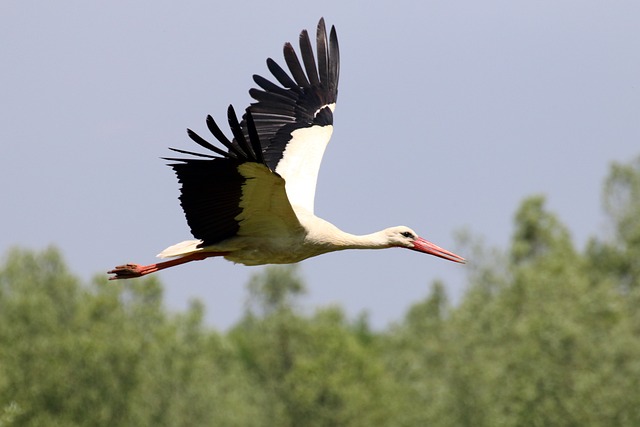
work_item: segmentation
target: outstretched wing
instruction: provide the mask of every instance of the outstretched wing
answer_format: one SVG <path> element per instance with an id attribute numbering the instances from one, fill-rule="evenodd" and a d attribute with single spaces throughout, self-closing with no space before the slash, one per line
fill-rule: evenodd
<path id="1" fill-rule="evenodd" d="M 198 247 L 206 247 L 235 236 L 285 236 L 298 232 L 301 226 L 287 198 L 284 179 L 274 172 L 266 165 L 258 133 L 250 112 L 245 113 L 244 130 L 240 125 L 233 108 L 229 105 L 228 120 L 234 139 L 229 141 L 211 116 L 206 117 L 208 129 L 227 150 L 215 146 L 189 129 L 188 134 L 191 139 L 214 154 L 203 154 L 172 148 L 176 152 L 195 156 L 200 158 L 165 158 L 173 163 L 169 164 L 175 171 L 181 186 L 180 202 L 193 236 L 203 241 Z"/>
<path id="2" fill-rule="evenodd" d="M 292 45 L 288 42 L 284 46 L 284 57 L 291 76 L 270 58 L 266 61 L 268 68 L 280 86 L 258 75 L 253 76 L 255 82 L 261 89 L 253 88 L 248 92 L 257 102 L 251 104 L 247 111 L 251 113 L 261 142 L 265 163 L 273 170 L 285 179 L 287 195 L 292 206 L 313 213 L 316 182 L 321 160 L 333 130 L 333 114 L 337 97 L 337 91 L 339 76 L 339 48 L 335 29 L 333 26 L 328 37 L 323 18 L 319 20 L 316 39 L 317 62 L 306 30 L 302 31 L 299 38 L 302 63 L 299 59 Z"/>

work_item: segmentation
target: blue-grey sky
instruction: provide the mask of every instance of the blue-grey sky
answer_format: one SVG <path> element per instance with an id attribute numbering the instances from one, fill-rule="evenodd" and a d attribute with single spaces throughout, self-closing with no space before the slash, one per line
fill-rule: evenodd
<path id="1" fill-rule="evenodd" d="M 492 245 L 506 246 L 512 230 L 512 215 L 523 197 L 539 192 L 548 195 L 548 205 L 570 228 L 578 246 L 590 235 L 606 233 L 600 206 L 600 187 L 611 161 L 627 161 L 640 153 L 640 3 L 636 1 L 399 1 L 382 3 L 326 0 L 321 2 L 279 1 L 264 2 L 172 1 L 48 2 L 6 1 L 0 3 L 0 137 L 2 146 L 0 251 L 16 245 L 39 250 L 52 243 L 61 248 L 72 270 L 87 279 L 122 262 L 150 263 L 163 248 L 191 237 L 178 202 L 178 183 L 160 157 L 170 154 L 166 147 L 195 148 L 185 135 L 186 126 L 205 134 L 204 116 L 210 114 L 224 122 L 226 107 L 232 102 L 239 112 L 248 105 L 252 73 L 268 75 L 264 60 L 269 56 L 283 64 L 281 50 L 284 41 L 296 42 L 300 29 L 314 30 L 320 16 L 337 27 L 341 51 L 341 75 L 334 134 L 324 158 L 317 189 L 316 213 L 348 232 L 363 234 L 393 225 L 407 225 L 436 244 L 455 251 L 454 231 L 465 227 Z M 453 296 L 460 295 L 466 267 L 410 251 L 388 250 L 332 253 L 300 263 L 308 288 L 307 307 L 338 303 L 352 316 L 365 309 L 376 327 L 399 319 L 410 304 L 426 294 L 433 279 L 444 278 Z M 181 310 L 192 297 L 206 303 L 209 323 L 225 329 L 242 315 L 246 280 L 261 267 L 246 267 L 218 259 L 185 265 L 161 273 L 168 307 Z"/>

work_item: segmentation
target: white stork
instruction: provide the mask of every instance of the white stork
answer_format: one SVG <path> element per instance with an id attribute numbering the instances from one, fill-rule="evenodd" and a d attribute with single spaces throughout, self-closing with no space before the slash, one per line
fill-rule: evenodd
<path id="1" fill-rule="evenodd" d="M 255 99 L 239 122 L 232 106 L 228 107 L 228 121 L 234 138 L 230 142 L 210 115 L 206 121 L 209 131 L 227 150 L 216 147 L 189 129 L 189 137 L 212 154 L 203 154 L 176 149 L 172 151 L 199 157 L 183 159 L 168 158 L 181 184 L 181 205 L 195 240 L 187 240 L 165 249 L 157 256 L 174 259 L 150 265 L 126 264 L 109 271 L 113 279 L 138 277 L 187 262 L 221 256 L 236 263 L 251 265 L 293 263 L 328 252 L 346 249 L 377 249 L 395 247 L 412 249 L 463 264 L 464 259 L 420 237 L 407 226 L 393 227 L 367 235 L 353 235 L 314 215 L 314 199 L 317 176 L 323 154 L 332 134 L 339 75 L 339 49 L 335 27 L 328 36 L 323 18 L 317 26 L 317 63 L 306 29 L 300 33 L 301 63 L 291 43 L 284 44 L 284 55 L 291 77 L 271 58 L 267 59 L 267 67 L 281 86 L 258 75 L 252 77 L 260 89 L 253 88 L 248 92 Z"/>

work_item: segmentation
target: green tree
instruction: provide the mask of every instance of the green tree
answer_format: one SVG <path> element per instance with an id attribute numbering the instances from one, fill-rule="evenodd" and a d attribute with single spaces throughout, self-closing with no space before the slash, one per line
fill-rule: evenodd
<path id="1" fill-rule="evenodd" d="M 592 238 L 583 252 L 573 245 L 568 227 L 546 209 L 544 196 L 526 198 L 515 213 L 513 238 L 505 250 L 489 249 L 480 241 L 465 237 L 470 254 L 468 289 L 459 305 L 449 304 L 443 282 L 433 282 L 429 295 L 412 306 L 401 321 L 384 331 L 371 330 L 365 315 L 350 321 L 340 307 L 324 307 L 307 314 L 300 304 L 305 284 L 295 266 L 268 267 L 251 278 L 245 316 L 227 333 L 220 333 L 204 325 L 204 306 L 196 301 L 184 312 L 172 315 L 163 307 L 162 285 L 154 278 L 113 283 L 101 275 L 86 285 L 69 272 L 59 252 L 53 248 L 38 252 L 16 249 L 9 251 L 0 270 L 0 426 L 113 426 L 235 425 L 250 426 L 425 426 L 640 426 L 640 285 L 640 158 L 630 164 L 614 164 L 604 186 L 604 205 L 612 232 L 604 238 Z"/>
<path id="2" fill-rule="evenodd" d="M 575 250 L 567 230 L 556 217 L 544 208 L 544 199 L 537 196 L 524 201 L 515 216 L 514 233 L 507 257 L 497 257 L 508 262 L 503 266 L 472 256 L 484 265 L 472 265 L 469 288 L 460 306 L 442 308 L 441 288 L 436 285 L 430 297 L 411 308 L 405 320 L 387 339 L 394 347 L 385 359 L 394 374 L 406 408 L 398 416 L 398 425 L 487 426 L 529 426 L 638 425 L 640 421 L 640 346 L 638 322 L 627 310 L 627 297 L 608 281 L 594 281 L 589 258 Z M 397 358 L 395 347 L 401 349 Z"/>
<path id="3" fill-rule="evenodd" d="M 589 244 L 587 252 L 590 262 L 594 267 L 595 279 L 600 280 L 614 280 L 621 290 L 637 290 L 640 286 L 640 231 L 640 156 L 628 164 L 614 163 L 605 182 L 603 194 L 604 208 L 610 223 L 611 234 L 607 240 L 592 239 Z"/>
<path id="4" fill-rule="evenodd" d="M 185 314 L 170 317 L 162 306 L 162 290 L 156 279 L 114 283 L 108 283 L 105 277 L 96 278 L 91 286 L 83 286 L 66 268 L 57 249 L 50 249 L 37 253 L 17 249 L 9 252 L 5 265 L 0 270 L 0 404 L 4 411 L 0 420 L 23 426 L 101 426 L 125 425 L 146 426 L 205 425 L 215 422 L 228 425 L 250 425 L 257 414 L 251 410 L 244 391 L 245 375 L 224 337 L 209 331 L 202 325 L 203 307 L 196 302 Z"/>
<path id="5" fill-rule="evenodd" d="M 378 350 L 386 366 L 386 371 L 391 375 L 393 380 L 385 389 L 387 406 L 389 410 L 389 425 L 407 426 L 434 425 L 442 425 L 442 408 L 444 394 L 448 392 L 447 377 L 444 373 L 448 368 L 451 344 L 447 335 L 447 324 L 451 308 L 447 299 L 443 283 L 437 281 L 432 285 L 430 294 L 424 301 L 414 304 L 408 311 L 402 323 L 393 326 L 378 343 Z"/>
<path id="6" fill-rule="evenodd" d="M 362 337 L 367 329 L 360 318 L 357 325 L 351 325 L 339 308 L 328 308 L 320 310 L 312 317 L 305 317 L 297 308 L 295 296 L 303 294 L 304 288 L 294 266 L 274 266 L 266 268 L 263 274 L 254 276 L 250 283 L 251 297 L 248 311 L 243 320 L 231 331 L 231 336 L 238 348 L 248 371 L 266 399 L 268 415 L 265 420 L 265 425 L 343 426 L 380 425 L 384 409 L 381 399 L 384 373 L 380 362 L 375 359 Z"/>

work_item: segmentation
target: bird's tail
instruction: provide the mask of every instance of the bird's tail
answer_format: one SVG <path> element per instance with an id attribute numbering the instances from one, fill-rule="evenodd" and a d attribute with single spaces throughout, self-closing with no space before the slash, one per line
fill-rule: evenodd
<path id="1" fill-rule="evenodd" d="M 202 250 L 197 246 L 203 242 L 200 240 L 187 240 L 171 246 L 165 249 L 156 256 L 162 258 L 167 258 L 186 255 L 192 253 Z"/>

